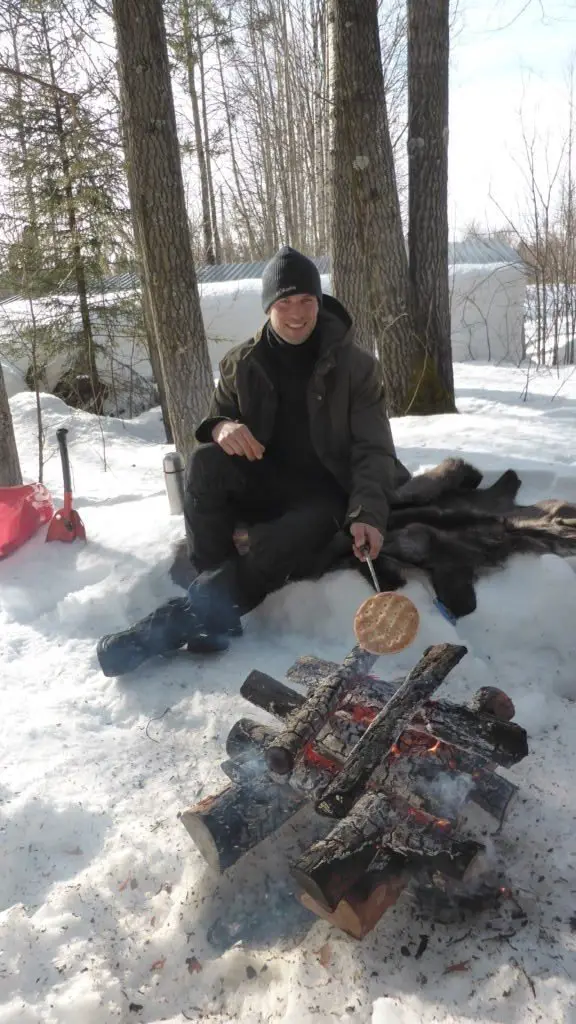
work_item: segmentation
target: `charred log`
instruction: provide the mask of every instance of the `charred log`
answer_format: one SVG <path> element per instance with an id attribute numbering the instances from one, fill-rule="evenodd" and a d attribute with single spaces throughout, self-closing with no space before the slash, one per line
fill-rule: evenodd
<path id="1" fill-rule="evenodd" d="M 405 806 L 392 807 L 384 795 L 369 792 L 359 799 L 348 816 L 339 822 L 327 837 L 313 844 L 292 868 L 293 876 L 303 890 L 321 905 L 333 911 L 347 891 L 362 878 L 376 858 L 391 857 L 417 864 L 424 861 L 429 869 L 461 879 L 484 847 L 473 840 L 460 838 L 449 831 L 449 823 L 415 811 Z"/>
<path id="2" fill-rule="evenodd" d="M 324 660 L 311 655 L 307 655 L 298 659 L 292 667 L 286 673 L 287 678 L 311 691 L 320 682 L 338 668 L 337 663 Z M 360 687 L 364 698 L 373 700 L 381 705 L 387 701 L 396 691 L 400 684 L 381 680 L 364 673 L 358 673 L 350 678 L 350 690 L 355 691 Z"/>
<path id="3" fill-rule="evenodd" d="M 270 770 L 279 775 L 287 775 L 292 770 L 296 756 L 308 742 L 314 739 L 336 707 L 342 694 L 348 687 L 352 678 L 358 674 L 366 674 L 377 660 L 377 656 L 369 654 L 357 645 L 346 658 L 341 666 L 320 682 L 305 702 L 290 716 L 283 731 L 273 743 L 267 748 L 266 757 Z"/>
<path id="4" fill-rule="evenodd" d="M 431 696 L 467 652 L 465 647 L 447 644 L 430 647 L 418 663 L 368 728 L 348 757 L 341 771 L 321 796 L 316 805 L 318 812 L 327 816 L 343 817 L 349 812 L 360 795 L 374 769 L 381 761 L 399 735 L 407 726 L 421 704 Z"/>
<path id="5" fill-rule="evenodd" d="M 264 750 L 279 734 L 278 730 L 268 725 L 249 718 L 242 718 L 233 725 L 226 740 L 226 750 L 228 757 L 236 761 L 255 756 L 259 752 L 263 754 Z"/>
<path id="6" fill-rule="evenodd" d="M 250 719 L 241 719 L 232 727 L 227 740 L 227 751 L 231 759 L 221 765 L 223 771 L 234 781 L 238 779 L 251 779 L 263 773 L 268 778 L 268 768 L 265 757 L 266 748 L 279 736 L 279 730 Z M 296 791 L 309 799 L 327 785 L 335 771 L 339 768 L 338 764 L 310 747 L 306 752 L 306 756 L 297 759 L 288 784 Z"/>
<path id="7" fill-rule="evenodd" d="M 305 701 L 305 697 L 267 674 L 254 669 L 248 676 L 240 688 L 240 695 L 254 705 L 281 719 L 285 719 L 301 707 Z"/>
<path id="8" fill-rule="evenodd" d="M 304 798 L 287 786 L 279 786 L 267 780 L 237 785 L 230 785 L 219 793 L 207 798 L 178 815 L 205 860 L 214 871 L 221 873 L 231 867 L 236 861 L 283 825 L 302 805 Z"/>

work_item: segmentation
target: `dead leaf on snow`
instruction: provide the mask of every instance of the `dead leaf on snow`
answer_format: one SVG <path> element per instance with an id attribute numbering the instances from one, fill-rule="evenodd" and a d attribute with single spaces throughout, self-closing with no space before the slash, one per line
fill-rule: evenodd
<path id="1" fill-rule="evenodd" d="M 461 962 L 452 964 L 446 967 L 443 973 L 444 974 L 469 971 L 470 965 L 470 961 L 466 960 Z"/>
<path id="2" fill-rule="evenodd" d="M 150 968 L 150 971 L 158 970 L 162 970 L 164 968 L 166 961 L 166 956 L 154 961 Z"/>
<path id="3" fill-rule="evenodd" d="M 325 943 L 317 952 L 318 958 L 320 963 L 324 968 L 328 968 L 331 962 L 332 956 L 332 952 L 331 947 L 329 943 Z"/>
<path id="4" fill-rule="evenodd" d="M 194 956 L 186 958 L 186 962 L 189 974 L 200 973 L 202 970 L 202 966 L 196 957 Z"/>

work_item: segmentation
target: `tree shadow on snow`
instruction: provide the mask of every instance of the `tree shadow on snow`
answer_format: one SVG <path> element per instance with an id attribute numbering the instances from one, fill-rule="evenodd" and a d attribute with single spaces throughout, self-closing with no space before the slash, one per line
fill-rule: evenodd
<path id="1" fill-rule="evenodd" d="M 42 903 L 47 892 L 54 884 L 73 878 L 91 862 L 103 845 L 105 834 L 110 824 L 109 815 L 91 812 L 72 806 L 60 810 L 38 799 L 33 799 L 11 812 L 10 804 L 4 803 L 0 809 L 0 828 L 2 851 L 2 871 L 0 875 L 0 912 L 20 902 L 32 908 Z"/>

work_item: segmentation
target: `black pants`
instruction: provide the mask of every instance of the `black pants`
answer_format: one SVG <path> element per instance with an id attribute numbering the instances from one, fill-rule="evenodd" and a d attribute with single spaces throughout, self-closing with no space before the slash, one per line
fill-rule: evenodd
<path id="1" fill-rule="evenodd" d="M 201 574 L 232 562 L 237 583 L 236 599 L 242 615 L 261 602 L 264 597 L 290 580 L 308 578 L 314 571 L 318 553 L 342 527 L 346 515 L 347 497 L 336 482 L 316 492 L 313 487 L 287 480 L 269 459 L 251 462 L 242 457 L 228 456 L 216 443 L 197 447 L 189 462 L 184 512 L 190 557 Z M 249 526 L 250 547 L 248 553 L 238 557 L 233 540 L 234 529 L 241 521 Z"/>

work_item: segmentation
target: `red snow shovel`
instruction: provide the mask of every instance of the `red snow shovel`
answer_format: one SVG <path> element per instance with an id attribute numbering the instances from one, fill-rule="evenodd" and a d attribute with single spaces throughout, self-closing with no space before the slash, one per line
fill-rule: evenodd
<path id="1" fill-rule="evenodd" d="M 59 428 L 56 433 L 59 446 L 62 465 L 64 488 L 64 507 L 55 513 L 48 527 L 46 541 L 58 541 L 69 543 L 77 539 L 86 540 L 86 534 L 84 525 L 77 511 L 73 509 L 72 489 L 70 467 L 66 437 L 68 430 L 64 428 Z"/>

